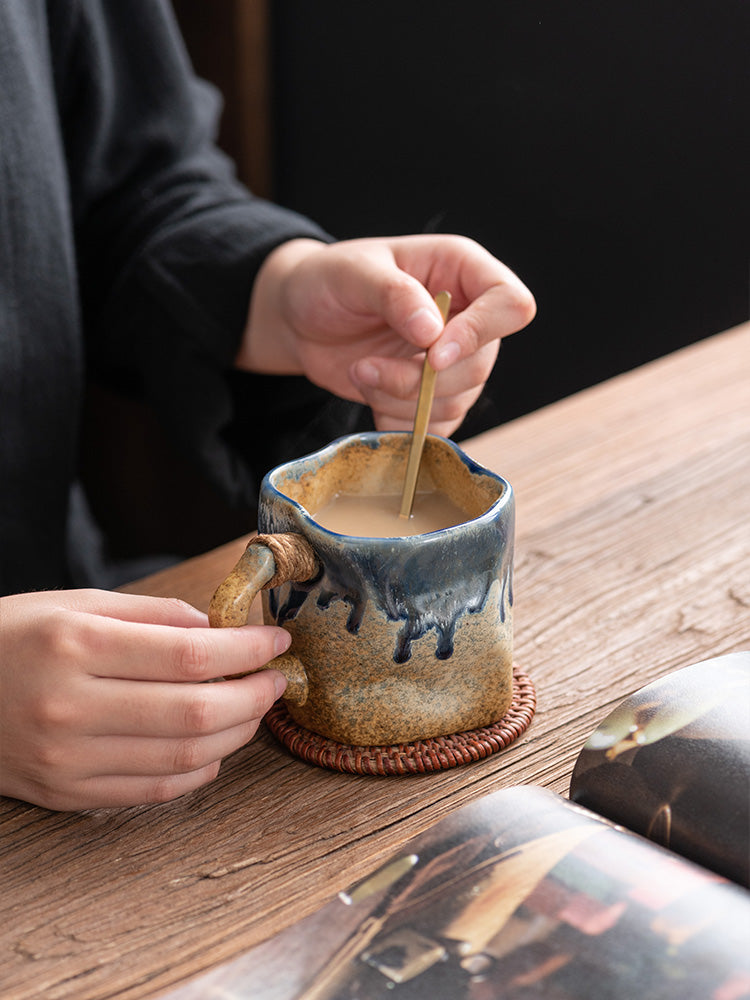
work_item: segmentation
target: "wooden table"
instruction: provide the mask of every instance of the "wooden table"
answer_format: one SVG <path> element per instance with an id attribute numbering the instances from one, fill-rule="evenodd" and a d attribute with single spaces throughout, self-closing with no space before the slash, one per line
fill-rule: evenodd
<path id="1" fill-rule="evenodd" d="M 266 731 L 226 761 L 213 785 L 168 805 L 61 815 L 10 800 L 0 803 L 2 833 L 0 990 L 6 998 L 150 998 L 245 950 L 318 906 L 373 867 L 377 858 L 464 803 L 504 786 L 534 782 L 565 794 L 575 757 L 592 728 L 627 694 L 669 671 L 714 655 L 750 648 L 750 323 L 465 442 L 470 455 L 509 478 L 517 493 L 516 658 L 534 678 L 538 694 L 537 716 L 518 743 L 485 761 L 427 776 L 380 778 L 344 775 L 308 766 L 287 755 Z M 130 586 L 130 591 L 182 597 L 203 608 L 242 546 L 234 543 Z"/>

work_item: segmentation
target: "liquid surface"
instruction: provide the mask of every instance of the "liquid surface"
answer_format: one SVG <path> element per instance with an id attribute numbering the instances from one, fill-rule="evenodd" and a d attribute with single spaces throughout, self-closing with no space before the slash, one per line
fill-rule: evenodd
<path id="1" fill-rule="evenodd" d="M 312 515 L 317 523 L 336 533 L 364 537 L 392 537 L 417 535 L 447 528 L 464 522 L 470 519 L 466 512 L 454 504 L 445 494 L 435 491 L 415 494 L 411 518 L 400 517 L 401 494 L 352 495 L 348 494 L 338 494 Z"/>

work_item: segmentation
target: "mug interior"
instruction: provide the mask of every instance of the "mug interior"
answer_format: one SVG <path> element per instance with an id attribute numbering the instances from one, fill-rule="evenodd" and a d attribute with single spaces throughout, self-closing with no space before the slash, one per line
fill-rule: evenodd
<path id="1" fill-rule="evenodd" d="M 398 494 L 402 491 L 412 434 L 404 432 L 382 433 L 372 432 L 341 439 L 319 452 L 274 470 L 269 477 L 271 485 L 280 493 L 302 506 L 313 521 L 316 513 L 339 494 L 372 496 L 385 493 Z M 509 487 L 504 480 L 476 464 L 449 440 L 429 435 L 425 441 L 417 487 L 417 491 L 440 491 L 466 514 L 466 521 L 478 518 L 503 497 Z"/>

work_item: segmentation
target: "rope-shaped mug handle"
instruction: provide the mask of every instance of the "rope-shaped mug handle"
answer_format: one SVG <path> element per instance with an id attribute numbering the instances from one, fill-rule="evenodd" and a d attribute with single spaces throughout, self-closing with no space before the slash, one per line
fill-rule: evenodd
<path id="1" fill-rule="evenodd" d="M 314 578 L 320 571 L 320 565 L 313 549 L 302 535 L 294 533 L 260 534 L 253 537 L 235 566 L 213 595 L 208 612 L 209 624 L 213 627 L 239 627 L 247 624 L 250 608 L 260 590 L 272 588 L 289 581 L 305 582 Z M 304 705 L 308 695 L 308 683 L 303 663 L 288 650 L 259 669 L 277 669 L 286 676 L 288 684 L 283 697 L 297 705 Z"/>

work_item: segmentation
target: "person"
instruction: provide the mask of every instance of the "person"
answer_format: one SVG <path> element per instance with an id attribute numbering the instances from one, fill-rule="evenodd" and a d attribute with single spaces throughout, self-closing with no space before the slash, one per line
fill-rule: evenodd
<path id="1" fill-rule="evenodd" d="M 150 401 L 182 447 L 228 497 L 251 504 L 260 471 L 276 455 L 246 430 L 272 412 L 273 443 L 281 450 L 299 447 L 312 427 L 324 441 L 342 432 L 342 406 L 365 405 L 380 430 L 411 426 L 424 352 L 439 372 L 430 430 L 448 436 L 479 396 L 497 355 L 500 339 L 530 322 L 535 308 L 531 294 L 513 273 L 477 244 L 463 237 L 428 235 L 336 241 L 310 220 L 254 196 L 237 182 L 231 164 L 213 144 L 218 101 L 211 89 L 194 78 L 167 0 L 7 0 L 0 7 L 0 557 L 0 793 L 59 811 L 163 802 L 202 786 L 217 775 L 222 759 L 254 737 L 259 721 L 284 688 L 284 678 L 273 669 L 212 685 L 204 682 L 259 668 L 288 646 L 288 633 L 271 626 L 210 630 L 203 613 L 179 601 L 116 593 L 75 577 L 76 551 L 82 546 L 78 442 L 84 381 L 93 375 Z M 451 316 L 444 328 L 432 296 L 445 287 L 453 295 Z M 232 431 L 241 413 L 246 432 Z"/>

